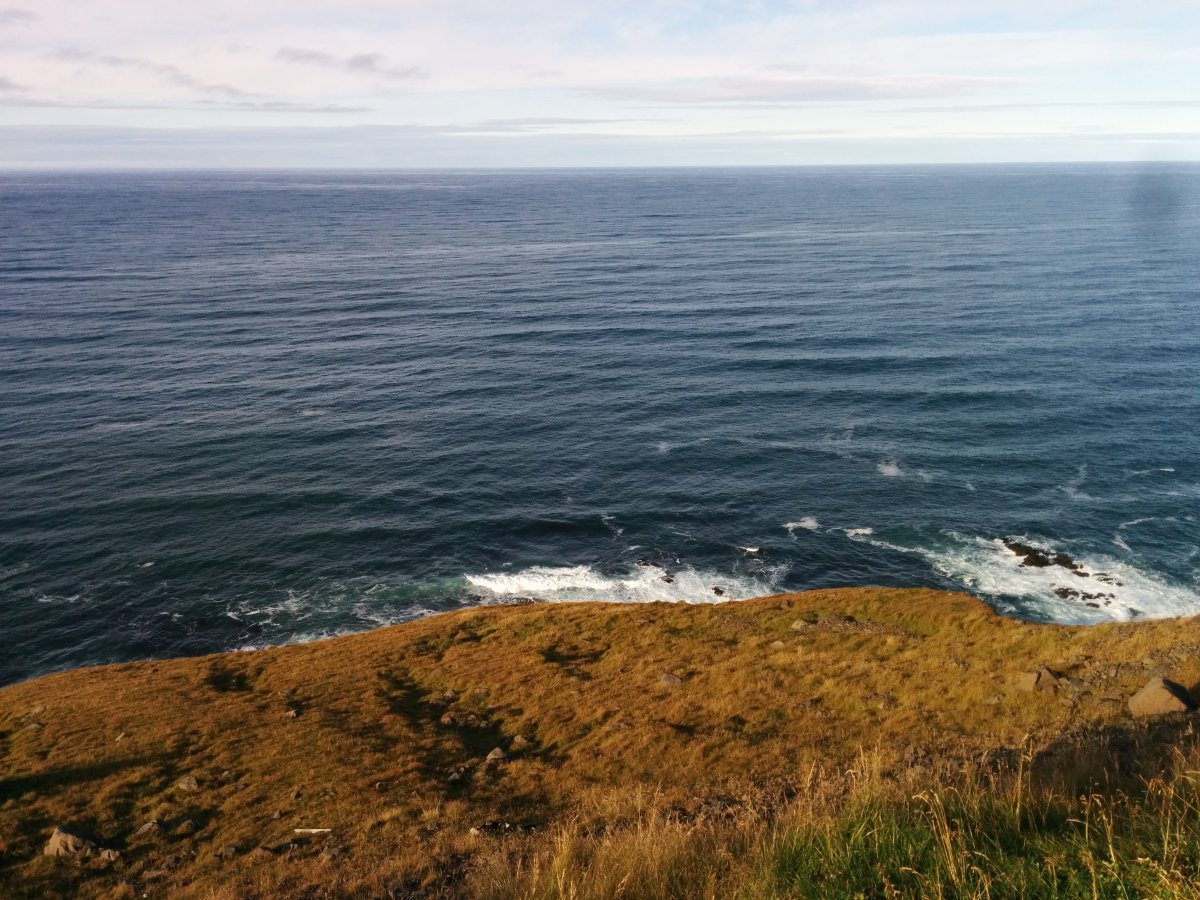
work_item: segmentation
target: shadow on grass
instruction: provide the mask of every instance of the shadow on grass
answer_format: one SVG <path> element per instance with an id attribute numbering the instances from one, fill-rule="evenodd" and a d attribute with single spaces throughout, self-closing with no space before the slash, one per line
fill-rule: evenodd
<path id="1" fill-rule="evenodd" d="M 123 770 L 145 765 L 164 765 L 170 761 L 166 756 L 136 757 L 68 768 L 62 768 L 30 775 L 0 779 L 0 802 L 20 797 L 31 792 L 41 795 L 53 795 L 58 789 L 82 783 L 106 778 Z"/>

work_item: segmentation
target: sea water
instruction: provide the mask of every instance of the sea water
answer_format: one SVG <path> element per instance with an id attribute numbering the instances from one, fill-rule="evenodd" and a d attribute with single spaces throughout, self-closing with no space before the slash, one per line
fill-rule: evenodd
<path id="1" fill-rule="evenodd" d="M 1082 623 L 1200 612 L 1200 166 L 1105 166 L 486 172 L 0 174 L 0 683 L 80 664 L 264 646 L 398 622 L 440 610 L 519 600 L 728 601 L 777 591 L 845 585 L 919 585 L 968 590 L 1014 617 Z M 1068 555 L 1079 568 L 1023 566 L 1005 539 Z"/>

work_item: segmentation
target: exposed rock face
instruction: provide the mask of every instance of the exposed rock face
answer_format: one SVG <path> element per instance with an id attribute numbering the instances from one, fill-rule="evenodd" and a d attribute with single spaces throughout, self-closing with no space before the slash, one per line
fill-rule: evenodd
<path id="1" fill-rule="evenodd" d="M 79 835 L 64 830 L 61 826 L 57 826 L 52 833 L 44 850 L 45 855 L 57 857 L 90 856 L 98 850 L 95 843 Z"/>
<path id="2" fill-rule="evenodd" d="M 1028 692 L 1034 692 L 1055 693 L 1063 684 L 1064 680 L 1061 674 L 1056 672 L 1045 666 L 1039 666 L 1036 671 L 1024 675 L 1018 684 L 1020 690 Z"/>
<path id="3" fill-rule="evenodd" d="M 1195 708 L 1187 689 L 1176 683 L 1160 677 L 1152 679 L 1128 701 L 1129 712 L 1136 717 L 1151 716 L 1177 712 L 1186 712 Z"/>

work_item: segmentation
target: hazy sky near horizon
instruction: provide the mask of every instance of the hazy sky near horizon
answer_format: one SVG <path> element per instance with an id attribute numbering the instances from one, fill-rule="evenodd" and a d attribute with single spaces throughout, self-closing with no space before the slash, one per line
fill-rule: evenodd
<path id="1" fill-rule="evenodd" d="M 852 0 L 836 3 L 813 0 L 651 0 L 587 3 L 570 0 L 356 0 L 212 0 L 184 3 L 173 0 L 0 0 L 0 166 L 480 166 L 785 164 L 1200 159 L 1200 5 L 1193 0 L 1147 0 L 1141 3 L 1072 0 Z"/>

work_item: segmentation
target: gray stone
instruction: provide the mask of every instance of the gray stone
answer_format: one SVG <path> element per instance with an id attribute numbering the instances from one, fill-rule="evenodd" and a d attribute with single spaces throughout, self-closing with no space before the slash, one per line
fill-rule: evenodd
<path id="1" fill-rule="evenodd" d="M 661 683 L 667 686 L 678 686 L 682 684 L 682 678 L 672 673 L 664 673 L 661 677 Z"/>
<path id="2" fill-rule="evenodd" d="M 181 778 L 176 782 L 175 786 L 179 789 L 185 792 L 193 793 L 200 790 L 200 784 L 198 779 L 192 775 L 188 775 Z"/>
<path id="3" fill-rule="evenodd" d="M 1136 717 L 1141 717 L 1188 711 L 1195 707 L 1186 688 L 1176 683 L 1160 677 L 1154 677 L 1128 701 L 1128 710 Z"/>
<path id="4" fill-rule="evenodd" d="M 90 856 L 97 851 L 96 844 L 83 836 L 64 830 L 61 826 L 57 826 L 53 831 L 44 849 L 44 855 L 57 857 Z"/>
<path id="5" fill-rule="evenodd" d="M 1036 670 L 1023 676 L 1018 684 L 1018 689 L 1027 692 L 1038 692 L 1051 693 L 1056 692 L 1063 680 L 1061 675 L 1043 665 Z"/>
<path id="6" fill-rule="evenodd" d="M 502 748 L 496 747 L 487 755 L 486 760 L 489 763 L 501 763 L 508 760 L 508 755 Z"/>
<path id="7" fill-rule="evenodd" d="M 156 819 L 145 823 L 134 832 L 134 836 L 140 837 L 147 836 L 154 837 L 162 834 L 163 830 L 162 823 Z"/>

